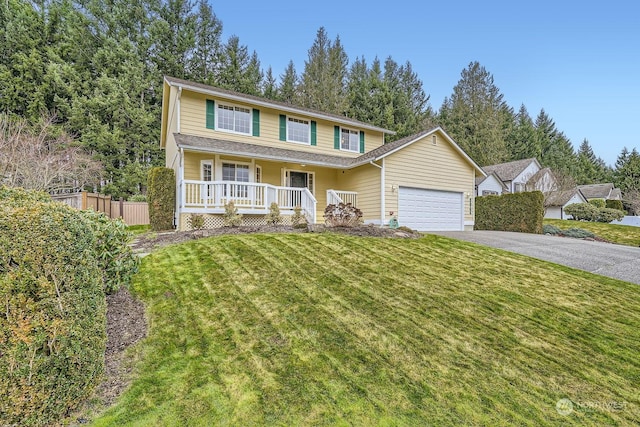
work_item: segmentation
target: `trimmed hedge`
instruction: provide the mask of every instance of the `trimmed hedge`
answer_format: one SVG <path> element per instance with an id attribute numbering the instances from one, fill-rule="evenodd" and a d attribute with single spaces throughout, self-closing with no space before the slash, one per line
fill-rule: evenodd
<path id="1" fill-rule="evenodd" d="M 475 198 L 475 230 L 484 230 L 511 231 L 541 234 L 543 230 L 543 224 L 544 210 L 543 206 L 544 198 L 542 192 L 539 191 L 508 194 L 500 196 L 483 196 Z"/>
<path id="2" fill-rule="evenodd" d="M 2 201 L 0 211 L 0 300 L 3 305 L 0 322 L 0 420 L 9 425 L 44 425 L 55 424 L 89 395 L 100 380 L 104 370 L 106 306 L 101 269 L 96 254 L 96 241 L 90 223 L 80 212 L 60 203 L 24 200 Z M 19 198 L 26 195 L 18 192 Z"/>
<path id="3" fill-rule="evenodd" d="M 174 229 L 174 213 L 176 197 L 175 190 L 175 174 L 173 170 L 165 167 L 154 167 L 149 172 L 148 178 L 147 197 L 149 208 L 150 225 L 152 230 L 159 231 Z"/>
<path id="4" fill-rule="evenodd" d="M 564 209 L 565 213 L 572 216 L 574 220 L 608 223 L 614 220 L 619 220 L 623 218 L 625 214 L 625 212 L 621 210 L 608 208 L 599 208 L 590 203 L 575 203 L 569 205 Z"/>
<path id="5" fill-rule="evenodd" d="M 620 200 L 606 200 L 606 208 L 614 209 L 618 210 L 623 211 L 625 210 L 623 204 L 624 203 Z"/>
<path id="6" fill-rule="evenodd" d="M 606 204 L 604 199 L 592 199 L 587 202 L 599 209 L 601 208 L 605 208 Z"/>

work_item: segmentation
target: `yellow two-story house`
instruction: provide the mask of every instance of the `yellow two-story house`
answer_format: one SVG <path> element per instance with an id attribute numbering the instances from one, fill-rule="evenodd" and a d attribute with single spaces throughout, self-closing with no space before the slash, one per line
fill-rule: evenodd
<path id="1" fill-rule="evenodd" d="M 474 222 L 473 199 L 475 178 L 485 173 L 440 127 L 386 144 L 385 139 L 392 131 L 352 119 L 171 77 L 164 78 L 160 145 L 166 152 L 166 166 L 176 173 L 176 225 L 179 230 L 189 229 L 188 216 L 194 213 L 204 215 L 206 228 L 223 226 L 224 204 L 234 201 L 247 225 L 263 225 L 271 203 L 276 202 L 286 219 L 297 205 L 310 223 L 324 222 L 323 213 L 327 204 L 352 203 L 362 211 L 365 223 L 385 225 L 394 217 L 399 224 L 423 231 L 472 229 Z"/>

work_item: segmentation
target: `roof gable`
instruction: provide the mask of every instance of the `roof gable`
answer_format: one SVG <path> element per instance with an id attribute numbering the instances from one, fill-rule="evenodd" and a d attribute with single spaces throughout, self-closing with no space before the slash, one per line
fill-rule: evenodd
<path id="1" fill-rule="evenodd" d="M 583 185 L 577 186 L 587 199 L 600 198 L 604 199 L 608 199 L 614 187 L 614 183 L 606 183 L 602 184 L 595 184 Z"/>
<path id="2" fill-rule="evenodd" d="M 518 177 L 531 163 L 535 163 L 539 170 L 541 166 L 535 157 L 504 163 L 486 166 L 482 169 L 487 173 L 495 172 L 502 181 L 512 181 Z"/>

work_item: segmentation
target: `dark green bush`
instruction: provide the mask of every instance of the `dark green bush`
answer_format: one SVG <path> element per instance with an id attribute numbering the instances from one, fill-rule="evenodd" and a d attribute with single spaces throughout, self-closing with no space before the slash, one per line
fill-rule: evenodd
<path id="1" fill-rule="evenodd" d="M 623 204 L 624 203 L 620 200 L 606 200 L 606 208 L 615 209 L 622 211 L 624 211 L 625 210 Z"/>
<path id="2" fill-rule="evenodd" d="M 574 220 L 585 221 L 594 221 L 598 213 L 598 209 L 593 205 L 589 203 L 574 203 L 576 204 L 571 204 L 565 207 L 564 211 L 567 215 L 571 215 Z"/>
<path id="3" fill-rule="evenodd" d="M 165 167 L 154 167 L 149 171 L 148 178 L 147 200 L 149 205 L 149 214 L 151 229 L 155 231 L 169 230 L 173 229 L 175 204 L 175 174 L 173 170 Z"/>
<path id="4" fill-rule="evenodd" d="M 548 224 L 544 224 L 543 227 L 543 234 L 547 234 L 556 235 L 561 233 L 562 231 L 561 229 L 553 225 Z"/>
<path id="5" fill-rule="evenodd" d="M 62 204 L 38 201 L 25 203 L 24 194 L 18 191 L 18 200 L 13 207 L 4 200 L 0 205 L 0 299 L 2 306 L 0 318 L 0 420 L 6 425 L 48 425 L 56 423 L 90 394 L 99 381 L 104 370 L 106 305 L 100 263 L 96 256 L 96 241 L 90 223 L 80 212 Z"/>
<path id="6" fill-rule="evenodd" d="M 588 203 L 600 209 L 600 208 L 604 208 L 606 206 L 605 204 L 605 200 L 603 199 L 592 199 L 588 201 Z"/>
<path id="7" fill-rule="evenodd" d="M 540 234 L 543 230 L 543 222 L 544 210 L 543 205 L 544 197 L 542 193 L 538 191 L 509 194 L 499 196 L 488 196 L 476 197 L 475 226 L 475 230 L 491 230 L 523 232 Z"/>
<path id="8" fill-rule="evenodd" d="M 133 236 L 122 219 L 110 219 L 103 213 L 90 210 L 81 212 L 82 216 L 86 219 L 95 237 L 95 254 L 102 272 L 103 286 L 106 293 L 110 294 L 114 293 L 122 286 L 128 287 L 132 277 L 138 270 L 139 259 L 133 252 L 129 244 Z"/>
<path id="9" fill-rule="evenodd" d="M 608 208 L 601 208 L 598 212 L 597 216 L 594 221 L 605 223 L 609 223 L 615 220 L 621 220 L 625 216 L 625 212 L 621 210 L 614 209 Z"/>

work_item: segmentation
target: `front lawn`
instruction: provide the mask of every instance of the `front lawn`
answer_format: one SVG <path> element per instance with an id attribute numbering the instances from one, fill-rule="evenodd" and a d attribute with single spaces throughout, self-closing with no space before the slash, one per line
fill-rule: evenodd
<path id="1" fill-rule="evenodd" d="M 581 228 L 590 231 L 600 237 L 613 243 L 637 247 L 640 246 L 640 227 L 624 225 L 570 220 L 545 219 L 543 223 L 553 225 L 564 230 L 571 228 Z"/>
<path id="2" fill-rule="evenodd" d="M 215 237 L 164 248 L 144 258 L 132 290 L 148 305 L 149 337 L 136 348 L 135 380 L 116 405 L 93 422 L 98 426 L 327 425 L 439 425 L 632 425 L 640 418 L 638 387 L 640 380 L 640 287 L 471 243 L 430 235 L 417 239 L 379 239 L 330 234 L 266 234 Z M 562 416 L 555 405 L 565 397 L 573 401 L 573 412 Z"/>

